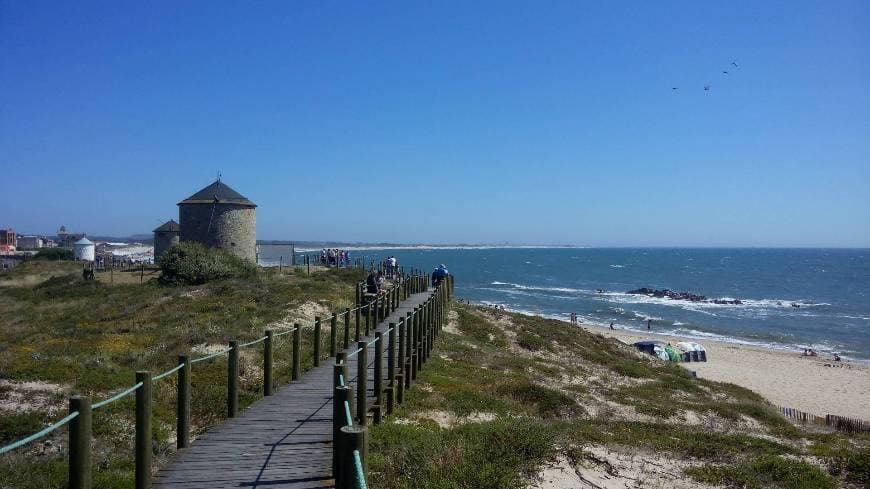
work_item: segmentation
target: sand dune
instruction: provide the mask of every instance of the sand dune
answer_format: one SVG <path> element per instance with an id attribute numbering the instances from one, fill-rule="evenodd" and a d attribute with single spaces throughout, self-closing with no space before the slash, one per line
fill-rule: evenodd
<path id="1" fill-rule="evenodd" d="M 833 362 L 832 358 L 818 357 L 802 357 L 799 353 L 795 353 L 713 341 L 701 341 L 707 351 L 708 363 L 685 363 L 681 365 L 697 372 L 698 376 L 712 380 L 734 383 L 750 389 L 764 396 L 772 403 L 819 415 L 833 414 L 870 420 L 870 366 L 862 363 L 845 362 Z M 636 333 L 584 325 L 586 329 L 631 343 L 639 340 L 680 341 L 692 339 L 661 335 L 642 335 Z"/>

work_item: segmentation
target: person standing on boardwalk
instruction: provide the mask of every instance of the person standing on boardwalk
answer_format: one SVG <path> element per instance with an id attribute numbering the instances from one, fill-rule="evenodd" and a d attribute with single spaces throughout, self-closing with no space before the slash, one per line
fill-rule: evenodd
<path id="1" fill-rule="evenodd" d="M 432 273 L 432 283 L 433 287 L 437 287 L 443 279 L 447 277 L 449 273 L 445 265 L 441 263 Z"/>

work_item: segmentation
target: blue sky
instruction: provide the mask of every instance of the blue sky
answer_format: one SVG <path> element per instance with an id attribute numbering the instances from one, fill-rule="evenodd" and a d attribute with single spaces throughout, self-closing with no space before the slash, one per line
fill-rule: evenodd
<path id="1" fill-rule="evenodd" d="M 53 232 L 60 224 L 95 235 L 147 233 L 165 219 L 177 216 L 176 203 L 211 182 L 219 170 L 226 182 L 258 204 L 258 239 L 471 243 L 528 243 L 631 246 L 870 246 L 870 4 L 866 2 L 533 2 L 36 2 L 0 1 L 0 224 L 28 232 Z"/>

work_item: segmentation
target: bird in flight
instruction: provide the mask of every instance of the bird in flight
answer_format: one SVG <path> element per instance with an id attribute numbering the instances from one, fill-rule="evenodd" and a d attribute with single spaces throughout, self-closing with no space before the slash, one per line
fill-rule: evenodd
<path id="1" fill-rule="evenodd" d="M 678 90 L 678 87 L 672 87 L 672 90 Z"/>
<path id="2" fill-rule="evenodd" d="M 731 64 L 732 65 L 735 67 L 738 67 L 738 64 L 736 62 L 732 61 Z"/>
<path id="3" fill-rule="evenodd" d="M 711 87 L 710 85 L 705 85 L 704 87 L 704 91 L 710 91 Z"/>
<path id="4" fill-rule="evenodd" d="M 723 70 L 722 73 L 726 75 L 730 74 L 729 73 L 728 71 Z"/>

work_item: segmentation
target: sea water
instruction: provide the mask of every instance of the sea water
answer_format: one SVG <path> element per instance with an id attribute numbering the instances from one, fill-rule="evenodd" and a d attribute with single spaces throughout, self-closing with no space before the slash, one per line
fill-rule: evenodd
<path id="1" fill-rule="evenodd" d="M 652 332 L 695 338 L 745 343 L 774 348 L 793 349 L 812 348 L 825 353 L 837 352 L 848 358 L 870 361 L 870 250 L 820 249 L 664 249 L 590 248 L 412 248 L 351 250 L 351 258 L 365 258 L 367 262 L 393 255 L 406 267 L 416 267 L 429 272 L 443 262 L 456 277 L 456 297 L 479 303 L 552 318 L 567 319 L 572 312 L 579 315 L 581 322 L 645 332 L 650 319 Z M 740 299 L 741 305 L 728 305 L 625 294 L 641 287 L 691 292 L 711 299 Z M 267 262 L 277 250 L 263 250 L 261 258 Z"/>

